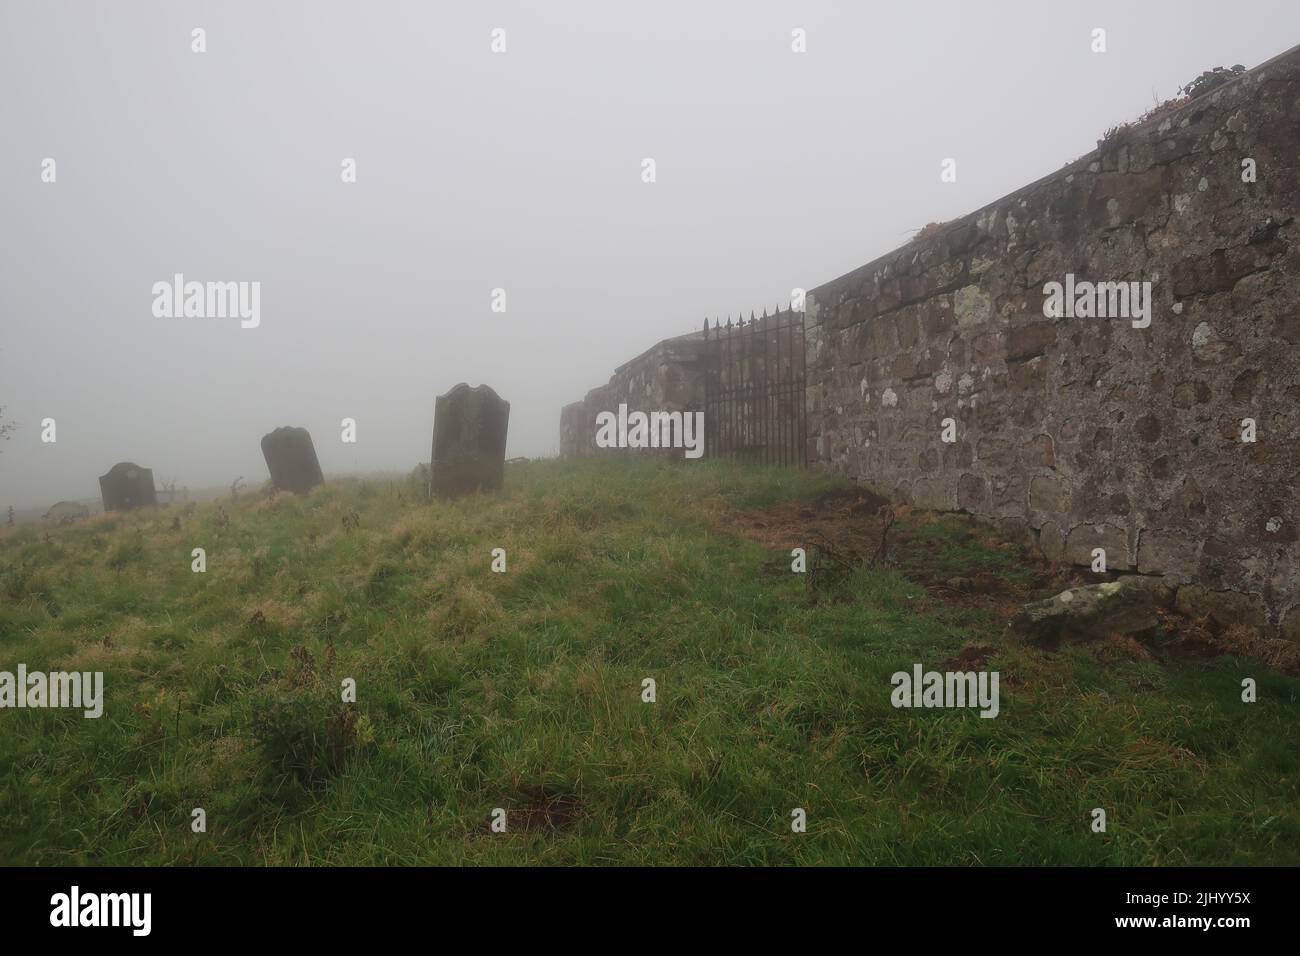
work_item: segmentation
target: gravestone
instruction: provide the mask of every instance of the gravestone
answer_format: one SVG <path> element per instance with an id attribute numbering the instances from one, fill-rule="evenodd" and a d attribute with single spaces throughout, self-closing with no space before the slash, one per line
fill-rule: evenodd
<path id="1" fill-rule="evenodd" d="M 152 470 L 141 467 L 131 462 L 121 462 L 112 467 L 107 474 L 99 477 L 104 511 L 125 511 L 146 505 L 156 505 L 156 494 Z"/>
<path id="2" fill-rule="evenodd" d="M 86 506 L 76 502 L 68 501 L 60 501 L 51 507 L 42 518 L 60 525 L 80 519 L 88 518 L 90 514 L 89 510 Z"/>
<path id="3" fill-rule="evenodd" d="M 275 488 L 302 494 L 323 481 L 323 476 L 310 434 L 304 427 L 280 427 L 261 438 L 261 447 Z"/>
<path id="4" fill-rule="evenodd" d="M 463 382 L 436 399 L 431 466 L 431 493 L 441 497 L 451 497 L 475 492 L 499 489 L 503 482 L 505 452 L 510 405 L 485 384 L 472 388 Z"/>

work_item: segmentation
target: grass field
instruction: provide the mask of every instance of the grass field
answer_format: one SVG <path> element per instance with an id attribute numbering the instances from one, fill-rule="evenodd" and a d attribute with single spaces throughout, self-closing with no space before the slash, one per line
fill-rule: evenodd
<path id="1" fill-rule="evenodd" d="M 1130 642 L 1101 641 L 1045 653 L 1006 636 L 1002 595 L 1051 593 L 1050 574 L 987 530 L 962 518 L 902 517 L 885 560 L 838 577 L 795 575 L 779 529 L 835 500 L 840 483 L 825 476 L 728 464 L 582 460 L 510 465 L 504 494 L 428 504 L 414 481 L 329 483 L 305 497 L 249 493 L 232 500 L 91 519 L 65 528 L 19 527 L 0 537 L 0 669 L 104 671 L 106 708 L 98 720 L 70 710 L 0 710 L 0 862 L 14 864 L 1300 864 L 1300 682 L 1236 656 L 1182 661 Z M 994 720 L 966 711 L 894 709 L 890 702 L 892 672 L 970 661 L 1001 674 L 1001 714 Z M 1241 702 L 1242 676 L 1258 679 L 1259 702 Z M 1107 832 L 1091 832 L 1092 807 L 1107 809 Z M 807 810 L 807 833 L 791 832 L 791 809 Z M 966 575 L 976 594 L 933 583 Z M 205 809 L 207 832 L 191 832 L 192 809 Z M 194 547 L 206 549 L 207 572 L 191 571 Z M 491 571 L 493 548 L 506 549 L 506 573 Z M 496 807 L 506 809 L 507 833 L 489 828 Z M 340 686 L 355 679 L 357 703 L 342 703 Z M 657 681 L 657 701 L 641 701 L 645 677 Z"/>

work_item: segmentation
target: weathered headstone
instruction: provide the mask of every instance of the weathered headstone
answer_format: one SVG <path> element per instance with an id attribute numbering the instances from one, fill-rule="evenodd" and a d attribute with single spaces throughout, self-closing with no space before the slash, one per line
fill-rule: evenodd
<path id="1" fill-rule="evenodd" d="M 89 517 L 89 509 L 80 503 L 69 501 L 60 501 L 51 507 L 44 515 L 44 519 L 58 524 L 62 524 Z"/>
<path id="2" fill-rule="evenodd" d="M 277 489 L 303 493 L 323 481 L 323 476 L 310 434 L 305 428 L 285 426 L 276 429 L 261 439 L 261 447 L 269 470 L 272 483 Z"/>
<path id="3" fill-rule="evenodd" d="M 107 474 L 99 477 L 104 511 L 124 511 L 147 505 L 156 505 L 156 494 L 152 470 L 141 467 L 131 462 L 124 462 L 114 465 Z"/>
<path id="4" fill-rule="evenodd" d="M 431 466 L 431 493 L 437 496 L 447 497 L 500 488 L 503 482 L 505 453 L 510 405 L 485 384 L 472 388 L 463 382 L 436 399 Z"/>

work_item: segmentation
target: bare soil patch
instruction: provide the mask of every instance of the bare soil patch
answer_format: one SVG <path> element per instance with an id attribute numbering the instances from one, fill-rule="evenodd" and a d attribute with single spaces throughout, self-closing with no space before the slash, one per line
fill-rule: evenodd
<path id="1" fill-rule="evenodd" d="M 787 573 L 788 561 L 783 556 L 796 547 L 817 550 L 843 560 L 886 564 L 894 567 L 925 588 L 934 597 L 954 606 L 991 611 L 1008 619 L 1027 601 L 1083 583 L 1096 583 L 1096 576 L 1087 579 L 1079 569 L 1054 566 L 988 525 L 966 516 L 917 511 L 906 505 L 890 505 L 886 499 L 858 486 L 833 490 L 811 502 L 786 502 L 765 510 L 728 514 L 724 519 L 726 527 L 783 554 L 782 560 L 771 563 L 772 572 Z M 973 565 L 954 571 L 952 555 L 961 549 L 1002 556 L 993 568 Z M 941 534 L 926 533 L 941 521 L 944 525 Z M 1001 573 L 1011 564 L 1017 567 L 1018 574 Z"/>
<path id="2" fill-rule="evenodd" d="M 740 533 L 773 549 L 787 550 L 821 542 L 828 542 L 855 553 L 872 554 L 880 542 L 881 531 L 886 521 L 882 509 L 889 509 L 887 500 L 863 488 L 842 488 L 826 493 L 813 502 L 785 502 L 766 510 L 728 515 L 725 520 L 727 525 L 735 527 Z"/>
<path id="3" fill-rule="evenodd" d="M 1234 655 L 1255 659 L 1290 676 L 1300 676 L 1300 645 L 1287 640 L 1267 637 L 1252 627 L 1236 624 L 1225 627 L 1208 618 L 1192 620 L 1172 612 L 1160 612 L 1162 630 L 1172 637 L 1160 645 L 1158 651 L 1162 656 L 1182 660 L 1208 659 L 1225 655 Z"/>
<path id="4" fill-rule="evenodd" d="M 941 669 L 947 671 L 968 671 L 981 669 L 997 649 L 991 645 L 983 644 L 966 644 L 960 650 L 958 654 L 942 663 Z"/>
<path id="5" fill-rule="evenodd" d="M 576 796 L 557 791 L 545 785 L 537 786 L 522 787 L 516 800 L 507 806 L 507 831 L 521 831 L 530 832 L 566 829 L 579 820 L 582 804 Z"/>
<path id="6" fill-rule="evenodd" d="M 969 515 L 917 511 L 905 505 L 890 505 L 884 498 L 860 487 L 834 489 L 811 502 L 786 502 L 765 510 L 731 513 L 722 517 L 722 526 L 782 553 L 764 569 L 771 574 L 789 573 L 789 550 L 798 546 L 809 550 L 810 564 L 836 573 L 848 565 L 871 563 L 892 566 L 925 589 L 934 598 L 952 606 L 989 613 L 1008 622 L 1024 604 L 1060 593 L 1067 589 L 1116 579 L 1116 574 L 1096 575 L 1085 568 L 1051 563 L 1022 542 Z M 1210 620 L 1193 620 L 1172 612 L 1160 613 L 1160 626 L 1138 636 L 1098 635 L 1097 653 L 1102 660 L 1201 660 L 1232 654 L 1256 659 L 1287 674 L 1300 675 L 1300 644 L 1265 636 L 1246 626 L 1223 627 Z M 967 670 L 979 668 L 995 650 L 985 645 L 966 645 L 947 665 L 950 670 Z"/>

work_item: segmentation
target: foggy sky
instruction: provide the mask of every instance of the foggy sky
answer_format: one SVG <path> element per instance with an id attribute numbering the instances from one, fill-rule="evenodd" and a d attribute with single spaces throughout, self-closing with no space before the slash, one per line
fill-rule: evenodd
<path id="1" fill-rule="evenodd" d="M 267 480 L 258 440 L 277 425 L 309 428 L 325 473 L 406 469 L 429 459 L 434 397 L 461 381 L 489 384 L 512 404 L 508 456 L 555 453 L 560 410 L 662 337 L 698 330 L 704 319 L 787 303 L 792 287 L 812 288 L 904 243 L 920 226 L 970 212 L 1090 151 L 1107 128 L 1134 118 L 1207 68 L 1262 62 L 1300 41 L 1300 5 L 1291 0 L 1216 2 L 689 2 L 409 3 L 0 0 L 0 404 L 20 428 L 0 449 L 0 510 L 98 496 L 97 475 L 128 459 L 191 488 Z M 237 318 L 154 318 L 152 286 L 178 273 L 197 281 L 261 281 L 261 326 L 243 330 Z M 339 441 L 343 417 L 358 420 L 358 444 Z M 57 444 L 40 442 L 40 420 L 57 419 Z M 1107 29 L 1107 53 L 1089 51 L 1092 28 Z M 192 28 L 207 29 L 207 53 L 191 53 Z M 357 159 L 357 183 L 339 181 L 344 157 Z M 940 182 L 940 162 L 957 159 L 958 182 Z M 807 30 L 807 53 L 791 53 L 792 29 Z M 41 183 L 43 158 L 57 160 L 57 183 Z M 506 30 L 507 53 L 490 52 L 491 30 Z M 493 288 L 506 289 L 508 312 L 490 311 Z M 656 160 L 658 182 L 641 182 L 643 158 Z"/>

